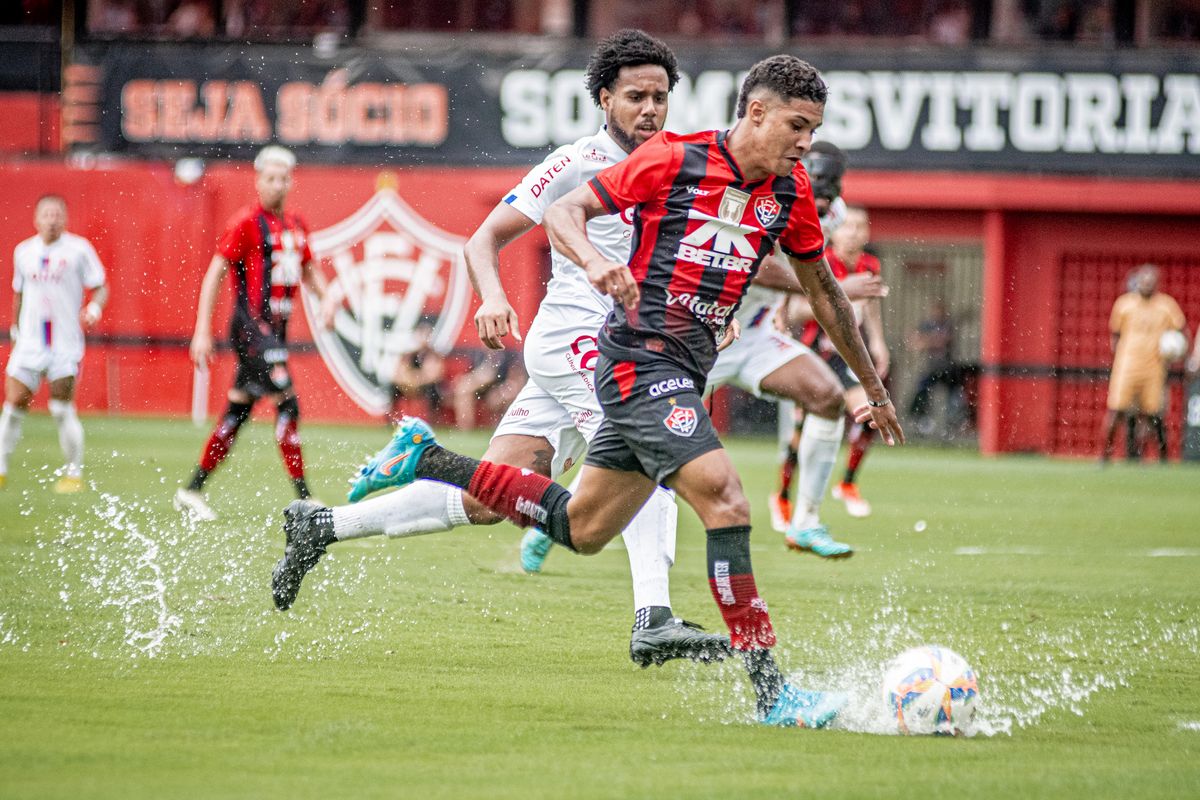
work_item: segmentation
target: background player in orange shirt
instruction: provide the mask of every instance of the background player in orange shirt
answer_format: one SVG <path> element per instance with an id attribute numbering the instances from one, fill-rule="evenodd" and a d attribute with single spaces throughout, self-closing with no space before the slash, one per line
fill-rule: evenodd
<path id="1" fill-rule="evenodd" d="M 1177 302 L 1167 294 L 1158 291 L 1159 272 L 1156 266 L 1147 263 L 1137 270 L 1134 280 L 1135 290 L 1121 295 L 1114 304 L 1110 318 L 1111 341 L 1114 357 L 1109 384 L 1102 463 L 1110 459 L 1116 429 L 1122 420 L 1127 420 L 1127 456 L 1132 462 L 1140 455 L 1137 445 L 1137 420 L 1142 417 L 1152 427 L 1158 440 L 1160 461 L 1167 461 L 1167 443 L 1162 415 L 1167 364 L 1160 351 L 1160 340 L 1167 331 L 1184 331 L 1185 317 Z"/>

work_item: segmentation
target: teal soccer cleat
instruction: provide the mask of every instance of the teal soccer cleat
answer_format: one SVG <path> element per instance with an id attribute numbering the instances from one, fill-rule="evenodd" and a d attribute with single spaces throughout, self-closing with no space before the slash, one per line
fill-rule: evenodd
<path id="1" fill-rule="evenodd" d="M 848 701 L 847 695 L 841 693 L 804 690 L 785 684 L 776 704 L 762 721 L 764 725 L 784 727 L 824 728 L 830 725 Z"/>
<path id="2" fill-rule="evenodd" d="M 540 530 L 533 528 L 524 535 L 521 541 L 521 550 L 520 554 L 521 566 L 526 573 L 533 574 L 540 572 L 553 544 L 553 540 Z"/>
<path id="3" fill-rule="evenodd" d="M 812 528 L 801 530 L 790 528 L 785 537 L 788 548 L 794 550 L 813 553 L 824 558 L 832 559 L 847 558 L 853 555 L 854 551 L 851 546 L 834 540 L 829 534 L 826 526 L 820 525 Z"/>
<path id="4" fill-rule="evenodd" d="M 371 493 L 385 488 L 403 486 L 416 481 L 416 466 L 423 452 L 436 443 L 434 432 L 428 424 L 416 417 L 404 417 L 397 426 L 394 435 L 387 445 L 361 468 L 348 495 L 348 500 L 352 503 L 357 502 Z"/>

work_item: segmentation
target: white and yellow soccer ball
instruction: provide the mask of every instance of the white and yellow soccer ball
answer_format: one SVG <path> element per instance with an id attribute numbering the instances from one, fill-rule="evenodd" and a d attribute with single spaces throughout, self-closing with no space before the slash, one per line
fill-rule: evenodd
<path id="1" fill-rule="evenodd" d="M 974 720 L 979 695 L 976 674 L 963 657 L 945 647 L 926 645 L 903 652 L 887 664 L 881 689 L 884 702 L 899 731 L 904 734 L 971 735 L 974 731 Z"/>
<path id="2" fill-rule="evenodd" d="M 1180 330 L 1168 330 L 1161 335 L 1159 342 L 1159 351 L 1164 360 L 1171 362 L 1177 361 L 1186 355 L 1187 347 L 1187 341 L 1185 336 Z"/>

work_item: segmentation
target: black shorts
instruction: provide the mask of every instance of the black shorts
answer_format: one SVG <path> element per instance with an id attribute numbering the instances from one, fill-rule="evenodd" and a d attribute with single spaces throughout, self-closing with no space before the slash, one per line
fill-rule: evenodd
<path id="1" fill-rule="evenodd" d="M 232 388 L 244 391 L 256 400 L 265 396 L 280 393 L 290 393 L 292 389 L 292 379 L 287 365 L 288 351 L 285 343 L 275 335 L 244 329 L 236 332 L 232 338 L 233 346 L 238 359 L 238 366 Z"/>
<path id="2" fill-rule="evenodd" d="M 704 454 L 722 446 L 702 400 L 705 382 L 665 359 L 654 363 L 615 362 L 601 353 L 596 369 L 597 393 L 605 418 L 589 446 L 585 463 L 600 468 L 641 473 L 661 484 L 685 464 Z"/>
<path id="3" fill-rule="evenodd" d="M 845 391 L 861 385 L 861 382 L 853 371 L 841 356 L 835 351 L 824 358 L 826 362 L 833 370 Z"/>

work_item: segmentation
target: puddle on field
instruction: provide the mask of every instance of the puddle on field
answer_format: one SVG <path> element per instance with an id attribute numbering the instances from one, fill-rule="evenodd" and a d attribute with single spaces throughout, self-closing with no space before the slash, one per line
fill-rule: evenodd
<path id="1" fill-rule="evenodd" d="M 343 599 L 368 583 L 368 567 L 403 559 L 403 547 L 371 553 L 372 558 L 340 557 L 336 547 L 326 558 L 332 568 L 317 570 L 306 579 L 298 607 L 285 616 L 273 610 L 269 594 L 269 570 L 283 549 L 279 509 L 260 506 L 209 525 L 186 522 L 173 508 L 165 485 L 150 500 L 101 494 L 62 517 L 38 523 L 33 557 L 17 570 L 28 586 L 42 587 L 49 577 L 57 608 L 49 625 L 68 654 L 136 663 L 138 659 L 250 653 L 273 659 L 323 660 L 352 654 L 365 643 L 389 640 L 400 626 L 420 624 L 379 602 L 358 603 L 354 615 L 345 615 Z M 941 644 L 963 655 L 976 671 L 980 690 L 975 732 L 980 735 L 1010 734 L 1060 710 L 1082 716 L 1096 692 L 1125 689 L 1135 675 L 1148 673 L 1180 655 L 1200 656 L 1200 634 L 1194 609 L 1162 603 L 1136 613 L 1117 607 L 1083 618 L 1065 615 L 1045 620 L 1014 605 L 985 614 L 933 591 L 906 588 L 899 570 L 878 590 L 850 592 L 828 609 L 830 624 L 776 617 L 779 662 L 797 685 L 846 692 L 852 699 L 836 725 L 845 729 L 876 734 L 896 734 L 895 722 L 884 707 L 878 691 L 884 663 L 902 651 L 920 644 Z M 739 664 L 712 665 L 679 664 L 675 684 L 681 712 L 707 724 L 748 724 L 754 700 Z M 512 598 L 495 606 L 470 588 L 440 584 L 453 595 L 440 601 L 457 603 L 488 620 L 517 614 Z M 11 608 L 0 610 L 0 648 L 30 649 L 29 621 Z M 30 517 L 33 504 L 23 501 L 20 513 Z"/>
<path id="2" fill-rule="evenodd" d="M 878 595 L 864 592 L 840 599 L 829 615 L 840 620 L 820 629 L 796 620 L 775 618 L 775 627 L 781 638 L 775 656 L 793 684 L 806 688 L 844 692 L 851 699 L 832 727 L 871 734 L 899 735 L 895 719 L 883 702 L 881 687 L 885 663 L 903 651 L 923 643 L 945 646 L 964 656 L 978 677 L 979 695 L 972 735 L 991 736 L 1038 724 L 1048 713 L 1062 711 L 1083 717 L 1089 700 L 1099 691 L 1125 689 L 1135 675 L 1150 672 L 1182 654 L 1200 656 L 1200 633 L 1195 614 L 1178 605 L 1158 604 L 1152 613 L 1129 614 L 1119 609 L 1109 609 L 1088 619 L 1061 624 L 1011 607 L 1008 621 L 976 623 L 974 611 L 929 592 L 905 590 L 894 576 Z M 739 662 L 731 660 L 719 666 L 682 665 L 677 690 L 684 710 L 704 723 L 751 724 L 754 697 Z M 806 638 L 794 634 L 808 627 L 815 632 Z"/>

